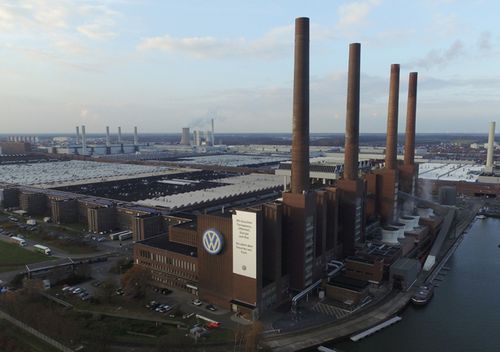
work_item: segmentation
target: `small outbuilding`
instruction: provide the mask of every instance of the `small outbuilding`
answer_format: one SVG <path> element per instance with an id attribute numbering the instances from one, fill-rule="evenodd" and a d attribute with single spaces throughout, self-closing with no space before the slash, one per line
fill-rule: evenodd
<path id="1" fill-rule="evenodd" d="M 404 291 L 408 290 L 414 283 L 416 281 L 417 277 L 421 270 L 421 264 L 418 260 L 414 259 L 406 258 L 400 258 L 390 266 L 390 280 L 392 287 L 396 289 L 400 289 Z"/>

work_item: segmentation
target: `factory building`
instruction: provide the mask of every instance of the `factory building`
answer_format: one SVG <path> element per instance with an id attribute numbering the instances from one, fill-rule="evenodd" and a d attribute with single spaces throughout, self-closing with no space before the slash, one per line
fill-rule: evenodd
<path id="1" fill-rule="evenodd" d="M 327 297 L 360 303 L 367 295 L 368 282 L 377 283 L 388 274 L 388 267 L 404 254 L 414 249 L 420 231 L 400 222 L 399 190 L 414 194 L 417 171 L 414 161 L 414 153 L 406 151 L 403 166 L 396 161 L 399 90 L 399 65 L 391 65 L 388 111 L 387 149 L 384 161 L 359 162 L 359 153 L 361 44 L 355 42 L 349 46 L 344 165 L 324 170 L 324 177 L 315 177 L 309 159 L 309 18 L 297 18 L 295 22 L 295 51 L 294 62 L 292 160 L 289 171 L 290 181 L 280 196 L 266 202 L 265 193 L 274 195 L 276 185 L 259 187 L 243 193 L 239 186 L 231 186 L 221 199 L 209 199 L 196 205 L 194 198 L 190 216 L 174 212 L 174 205 L 168 211 L 93 197 L 81 196 L 61 207 L 62 200 L 55 201 L 49 209 L 61 219 L 76 213 L 79 221 L 88 224 L 89 231 L 101 232 L 119 229 L 131 229 L 134 233 L 134 263 L 150 270 L 157 285 L 184 289 L 205 301 L 244 315 L 250 319 L 257 319 L 262 312 L 276 306 L 326 277 L 327 264 L 333 259 L 346 259 L 346 274 L 325 280 Z M 406 150 L 414 149 L 416 100 L 416 74 L 411 73 L 405 142 Z M 32 211 L 48 211 L 46 198 L 21 190 L 20 197 L 21 206 Z M 385 242 L 368 242 L 367 238 L 382 225 L 386 231 Z M 201 145 L 201 131 L 194 131 L 194 145 Z M 417 232 L 416 237 L 406 238 L 405 231 Z M 205 140 L 213 144 L 213 133 L 205 135 Z M 181 208 L 186 206 L 183 196 Z M 164 201 L 153 205 L 166 205 Z M 428 220 L 429 227 L 435 223 Z"/>
<path id="2" fill-rule="evenodd" d="M 29 142 L 13 141 L 8 141 L 6 142 L 0 142 L 0 155 L 24 154 L 30 153 L 31 151 L 31 145 Z"/>
<path id="3" fill-rule="evenodd" d="M 49 197 L 50 201 L 51 212 L 52 222 L 59 224 L 70 223 L 74 223 L 78 222 L 78 200 L 74 199 L 62 197 Z"/>
<path id="4" fill-rule="evenodd" d="M 329 260 L 346 258 L 347 275 L 327 281 L 327 295 L 347 297 L 358 303 L 367 295 L 367 282 L 378 283 L 387 275 L 387 268 L 403 254 L 403 245 L 398 241 L 392 246 L 382 244 L 363 250 L 367 230 L 372 224 L 390 224 L 398 219 L 398 193 L 400 189 L 414 193 L 417 170 L 412 156 L 405 157 L 405 163 L 401 166 L 397 161 L 397 129 L 399 94 L 399 65 L 392 65 L 389 96 L 387 148 L 385 161 L 359 161 L 360 43 L 351 44 L 349 48 L 345 153 L 344 165 L 321 167 L 309 165 L 309 19 L 297 18 L 295 25 L 295 61 L 294 66 L 292 160 L 291 164 L 282 164 L 277 174 L 285 176 L 285 190 L 280 198 L 270 202 L 228 207 L 199 215 L 192 219 L 169 227 L 168 233 L 137 242 L 134 251 L 135 264 L 150 267 L 159 284 L 180 286 L 203 300 L 255 319 L 263 312 L 289 299 L 291 293 L 299 292 L 325 276 Z M 416 90 L 416 74 L 411 72 L 406 144 L 414 147 Z M 406 241 L 412 249 L 415 241 L 414 237 Z M 200 137 L 195 130 L 195 145 Z M 406 174 L 399 178 L 404 165 Z M 385 246 L 385 250 L 374 250 Z M 405 234 L 397 228 L 398 234 Z"/>
<path id="5" fill-rule="evenodd" d="M 10 186 L 6 186 L 4 187 L 0 187 L 0 207 L 5 208 L 14 208 L 19 206 L 19 190 L 15 187 Z"/>
<path id="6" fill-rule="evenodd" d="M 30 215 L 45 215 L 47 210 L 47 196 L 43 193 L 27 191 L 21 191 L 19 197 L 19 207 Z"/>

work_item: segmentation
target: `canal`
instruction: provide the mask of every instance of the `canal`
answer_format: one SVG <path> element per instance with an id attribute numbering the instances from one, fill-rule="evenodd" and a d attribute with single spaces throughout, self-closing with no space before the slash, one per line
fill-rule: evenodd
<path id="1" fill-rule="evenodd" d="M 456 352 L 467 351 L 496 352 L 500 350 L 500 219 L 489 218 L 484 220 L 476 220 L 465 235 L 464 239 L 446 265 L 450 268 L 438 283 L 432 301 L 425 307 L 409 306 L 401 315 L 402 321 L 356 343 L 348 341 L 333 345 L 341 350 L 348 352 L 398 351 L 413 352 L 428 352 L 441 351 Z"/>

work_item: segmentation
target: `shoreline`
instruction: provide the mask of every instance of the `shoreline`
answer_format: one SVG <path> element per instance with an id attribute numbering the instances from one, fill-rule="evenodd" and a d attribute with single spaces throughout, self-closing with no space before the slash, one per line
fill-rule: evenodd
<path id="1" fill-rule="evenodd" d="M 306 351 L 324 344 L 329 344 L 347 338 L 352 335 L 366 330 L 378 325 L 405 310 L 417 288 L 415 285 L 406 292 L 390 293 L 374 305 L 358 312 L 359 315 L 349 317 L 347 320 L 343 320 L 331 323 L 307 328 L 302 330 L 290 332 L 272 336 L 267 336 L 263 340 L 263 345 L 274 351 L 284 352 L 293 351 Z M 458 233 L 452 243 L 446 250 L 440 261 L 436 264 L 432 270 L 426 273 L 421 272 L 420 282 L 428 282 L 432 281 L 456 250 L 462 241 L 465 232 L 473 222 L 476 215 L 476 210 L 468 221 L 457 224 Z"/>

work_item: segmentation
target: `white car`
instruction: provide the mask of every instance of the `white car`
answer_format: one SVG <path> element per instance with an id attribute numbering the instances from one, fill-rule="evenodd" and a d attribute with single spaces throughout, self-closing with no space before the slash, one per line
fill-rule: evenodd
<path id="1" fill-rule="evenodd" d="M 191 302 L 196 306 L 200 306 L 204 303 L 202 301 L 198 299 L 195 299 Z"/>

